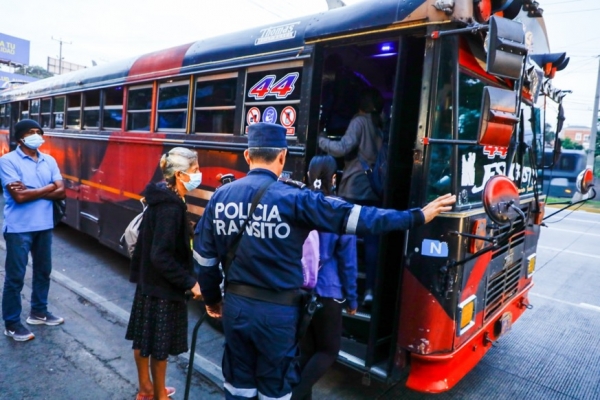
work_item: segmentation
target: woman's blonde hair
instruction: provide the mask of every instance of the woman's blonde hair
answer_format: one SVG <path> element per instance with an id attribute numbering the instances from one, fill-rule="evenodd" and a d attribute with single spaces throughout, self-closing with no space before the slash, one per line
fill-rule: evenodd
<path id="1" fill-rule="evenodd" d="M 175 187 L 175 175 L 177 171 L 187 171 L 192 165 L 198 161 L 197 153 L 189 149 L 181 147 L 172 148 L 168 153 L 163 154 L 159 163 L 164 179 L 170 187 Z"/>

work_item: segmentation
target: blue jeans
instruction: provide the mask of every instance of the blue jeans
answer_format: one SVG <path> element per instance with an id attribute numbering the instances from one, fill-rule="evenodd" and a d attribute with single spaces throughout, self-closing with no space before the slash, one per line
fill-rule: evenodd
<path id="1" fill-rule="evenodd" d="M 5 278 L 2 302 L 2 313 L 6 328 L 20 321 L 21 307 L 21 292 L 23 288 L 26 269 L 28 261 L 28 255 L 31 251 L 33 271 L 31 302 L 31 311 L 37 313 L 45 313 L 47 309 L 47 302 L 50 283 L 50 275 L 52 267 L 51 260 L 52 230 L 17 233 L 4 233 L 6 244 Z"/>

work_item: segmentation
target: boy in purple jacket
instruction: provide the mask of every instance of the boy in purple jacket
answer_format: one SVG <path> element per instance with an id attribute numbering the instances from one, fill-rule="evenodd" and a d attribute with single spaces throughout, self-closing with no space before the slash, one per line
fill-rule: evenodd
<path id="1" fill-rule="evenodd" d="M 340 349 L 342 329 L 342 311 L 343 307 L 351 315 L 355 314 L 357 309 L 357 288 L 356 284 L 357 272 L 356 235 L 339 235 L 332 233 L 319 233 L 320 260 L 317 284 L 314 289 L 324 307 L 316 312 L 301 343 L 301 363 L 302 371 L 300 384 L 294 389 L 292 399 L 310 399 L 313 385 L 324 375 L 327 370 L 335 361 Z M 311 161 L 309 167 L 309 184 L 311 189 L 321 192 L 326 195 L 331 195 L 335 187 L 337 165 L 333 156 L 323 155 L 314 157 Z"/>

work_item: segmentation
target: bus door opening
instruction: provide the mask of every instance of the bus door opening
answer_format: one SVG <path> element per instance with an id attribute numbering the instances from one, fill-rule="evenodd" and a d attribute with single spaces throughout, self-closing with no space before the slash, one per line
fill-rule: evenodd
<path id="1" fill-rule="evenodd" d="M 343 137 L 353 117 L 358 113 L 362 94 L 375 89 L 381 96 L 383 108 L 378 116 L 382 135 L 386 135 L 389 147 L 387 181 L 383 197 L 372 204 L 387 208 L 408 209 L 413 159 L 412 150 L 417 131 L 425 41 L 419 37 L 385 38 L 347 45 L 325 48 L 323 55 L 319 132 L 324 132 L 329 139 L 338 140 Z M 386 376 L 391 371 L 395 342 L 395 332 L 397 328 L 399 292 L 405 232 L 398 232 L 377 237 L 374 246 L 372 239 L 358 237 L 358 313 L 354 316 L 344 314 L 344 327 L 340 360 L 360 369 L 375 370 Z M 344 166 L 358 156 L 356 148 L 338 159 L 338 185 L 342 178 Z"/>

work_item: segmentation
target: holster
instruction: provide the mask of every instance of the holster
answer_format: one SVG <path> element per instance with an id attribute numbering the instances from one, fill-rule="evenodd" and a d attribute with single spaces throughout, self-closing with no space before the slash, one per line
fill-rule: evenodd
<path id="1" fill-rule="evenodd" d="M 313 316 L 317 310 L 323 307 L 322 303 L 319 302 L 317 294 L 313 291 L 303 291 L 301 305 L 300 316 L 297 330 L 296 334 L 296 338 L 298 341 L 302 339 L 306 333 L 311 321 Z"/>

